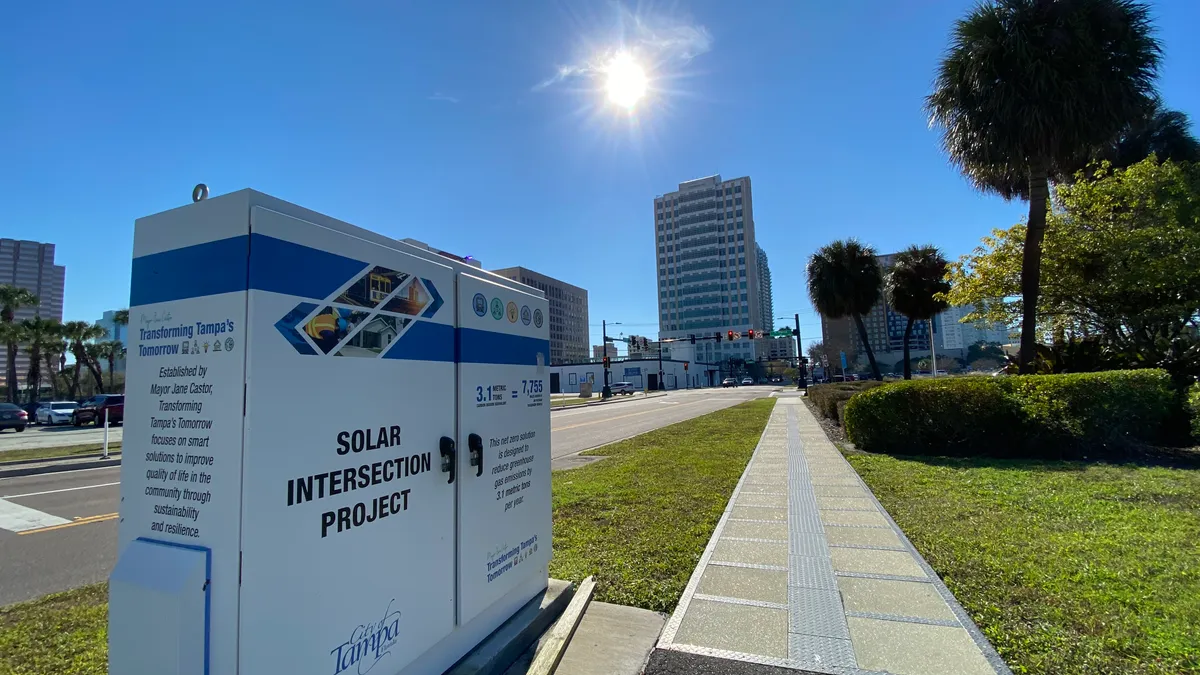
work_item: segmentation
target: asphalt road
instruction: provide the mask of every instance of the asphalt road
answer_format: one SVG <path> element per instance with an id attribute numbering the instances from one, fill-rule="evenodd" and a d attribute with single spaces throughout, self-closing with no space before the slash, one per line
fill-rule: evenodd
<path id="1" fill-rule="evenodd" d="M 3 461 L 3 452 L 9 450 L 39 448 L 96 443 L 103 443 L 104 428 L 90 426 L 78 428 L 68 425 L 58 425 L 56 426 L 27 426 L 24 432 L 9 430 L 0 431 L 0 461 Z M 114 425 L 109 428 L 110 443 L 120 443 L 122 436 L 122 426 Z"/>
<path id="2" fill-rule="evenodd" d="M 0 606 L 104 580 L 115 562 L 120 473 L 117 467 L 0 479 Z M 586 463 L 577 453 L 770 394 L 772 387 L 746 387 L 733 389 L 672 392 L 666 396 L 632 400 L 600 406 L 556 409 L 551 414 L 552 465 L 556 470 Z M 67 439 L 68 444 L 92 442 L 88 434 L 103 433 L 103 429 L 39 432 Z M 2 440 L 7 441 L 14 435 L 5 433 Z"/>

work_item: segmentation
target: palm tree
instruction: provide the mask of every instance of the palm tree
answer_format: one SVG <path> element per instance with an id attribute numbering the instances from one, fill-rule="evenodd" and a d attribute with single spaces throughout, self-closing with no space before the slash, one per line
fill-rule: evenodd
<path id="1" fill-rule="evenodd" d="M 60 384 L 63 367 L 62 362 L 68 347 L 67 343 L 63 340 L 64 334 L 63 327 L 60 323 L 57 327 L 55 339 L 49 340 L 42 346 L 43 356 L 51 382 L 54 398 L 60 398 Z"/>
<path id="2" fill-rule="evenodd" d="M 110 391 L 115 391 L 114 370 L 116 361 L 124 357 L 126 351 L 123 343 L 119 340 L 110 340 L 105 342 L 96 343 L 99 351 L 99 356 L 107 361 L 108 370 L 109 388 Z"/>
<path id="3" fill-rule="evenodd" d="M 26 383 L 29 390 L 29 403 L 36 401 L 40 391 L 42 362 L 47 346 L 55 342 L 61 342 L 61 326 L 58 321 L 37 317 L 30 319 L 26 319 L 21 322 L 21 326 L 24 332 L 24 339 L 30 357 L 29 362 L 29 368 Z M 53 379 L 53 368 L 50 372 Z M 57 393 L 57 385 L 54 392 Z"/>
<path id="4" fill-rule="evenodd" d="M 120 327 L 128 326 L 129 320 L 129 309 L 125 308 L 114 312 L 112 321 L 115 326 Z M 118 335 L 112 335 L 111 338 L 117 340 L 124 340 Z M 115 332 L 119 333 L 119 329 Z"/>
<path id="5" fill-rule="evenodd" d="M 4 283 L 0 288 L 0 335 L 7 349 L 6 360 L 7 401 L 14 404 L 17 400 L 17 386 L 16 359 L 23 332 L 15 321 L 15 314 L 20 307 L 37 305 L 39 301 L 36 295 L 26 289 Z"/>
<path id="6" fill-rule="evenodd" d="M 100 365 L 101 360 L 106 358 L 104 347 L 104 342 L 92 341 L 84 344 L 84 351 L 87 357 L 87 365 L 89 373 L 92 375 L 95 387 L 95 393 L 105 393 L 102 369 Z"/>
<path id="7" fill-rule="evenodd" d="M 1155 106 L 1156 96 L 1154 85 L 1162 49 L 1153 34 L 1147 5 L 1131 0 L 984 0 L 955 25 L 948 50 L 938 70 L 933 93 L 925 100 L 932 124 L 942 129 L 942 142 L 950 158 L 979 189 L 1029 201 L 1022 270 L 1022 310 L 1021 363 L 1024 373 L 1031 369 L 1036 349 L 1036 313 L 1040 283 L 1041 246 L 1045 231 L 1050 176 L 1073 172 Z"/>
<path id="8" fill-rule="evenodd" d="M 835 319 L 849 316 L 853 318 L 865 349 L 875 379 L 882 380 L 882 376 L 870 344 L 862 316 L 868 313 L 879 299 L 882 282 L 882 275 L 874 250 L 852 238 L 844 241 L 835 241 L 823 247 L 810 257 L 807 267 L 809 296 L 814 306 L 823 316 Z"/>
<path id="9" fill-rule="evenodd" d="M 888 270 L 885 280 L 885 293 L 891 307 L 908 318 L 904 335 L 903 358 L 903 379 L 911 379 L 910 340 L 915 320 L 929 320 L 949 307 L 946 301 L 938 298 L 937 294 L 944 294 L 950 292 L 950 283 L 945 280 L 948 264 L 945 258 L 937 248 L 931 245 L 909 247 L 896 255 L 893 266 Z"/>
<path id="10" fill-rule="evenodd" d="M 69 390 L 71 399 L 76 398 L 79 390 L 80 368 L 86 365 L 96 381 L 98 391 L 103 392 L 103 384 L 99 369 L 89 355 L 87 346 L 94 340 L 105 337 L 108 333 L 104 328 L 85 321 L 68 321 L 63 326 L 64 337 L 69 341 L 69 350 L 75 358 L 74 368 Z"/>
<path id="11" fill-rule="evenodd" d="M 1153 153 L 1160 162 L 1165 160 L 1196 162 L 1200 161 L 1200 142 L 1191 134 L 1189 118 L 1185 113 L 1158 107 L 1151 113 L 1137 120 L 1128 127 L 1117 141 L 1103 153 L 1102 157 L 1112 162 L 1114 168 L 1125 168 L 1141 161 Z"/>

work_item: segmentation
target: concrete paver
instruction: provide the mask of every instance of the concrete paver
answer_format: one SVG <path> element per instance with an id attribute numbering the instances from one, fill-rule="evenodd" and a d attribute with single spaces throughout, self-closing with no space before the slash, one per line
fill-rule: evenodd
<path id="1" fill-rule="evenodd" d="M 683 672 L 779 673 L 801 671 L 842 675 L 1012 675 L 997 654 L 822 431 L 800 398 L 780 398 L 755 452 L 646 668 L 647 675 Z"/>
<path id="2" fill-rule="evenodd" d="M 719 565 L 708 565 L 704 571 L 696 591 L 699 594 L 772 603 L 782 605 L 788 602 L 788 575 L 786 570 L 778 570 L 734 567 Z"/>
<path id="3" fill-rule="evenodd" d="M 686 644 L 701 644 L 720 650 L 761 655 L 782 659 L 788 655 L 788 610 L 705 600 L 693 600 L 688 614 L 678 628 L 677 639 Z"/>
<path id="4" fill-rule="evenodd" d="M 993 667 L 982 655 L 977 645 L 964 628 L 851 617 L 849 621 L 851 636 L 859 666 L 867 670 L 883 671 L 897 675 L 994 675 Z"/>

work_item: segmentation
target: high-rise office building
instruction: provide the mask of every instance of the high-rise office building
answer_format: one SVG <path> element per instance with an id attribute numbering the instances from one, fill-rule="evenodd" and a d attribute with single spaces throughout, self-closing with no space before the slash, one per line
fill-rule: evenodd
<path id="1" fill-rule="evenodd" d="M 18 308 L 14 316 L 15 321 L 36 317 L 62 321 L 65 280 L 65 267 L 54 263 L 55 244 L 0 238 L 0 284 L 10 284 L 28 290 L 40 299 L 38 305 Z M 28 356 L 24 350 L 19 350 L 16 362 L 18 386 L 23 386 L 29 367 Z M 0 382 L 7 382 L 7 359 L 0 359 Z"/>
<path id="2" fill-rule="evenodd" d="M 587 362 L 589 357 L 588 295 L 586 290 L 522 267 L 512 267 L 492 271 L 494 273 L 543 291 L 548 301 L 548 314 L 550 334 L 550 365 Z"/>
<path id="3" fill-rule="evenodd" d="M 772 286 L 771 275 L 768 262 L 768 257 L 763 247 L 755 245 L 758 280 L 758 292 L 761 322 L 757 328 L 765 333 L 774 331 L 774 316 Z"/>
<path id="4" fill-rule="evenodd" d="M 708 336 L 733 330 L 742 333 L 763 327 L 763 308 L 759 298 L 760 288 L 750 178 L 744 177 L 723 181 L 719 174 L 679 184 L 677 191 L 655 197 L 653 206 L 660 336 L 665 339 L 686 337 L 690 334 Z M 742 339 L 734 342 L 707 340 L 696 344 L 696 358 L 704 362 L 717 363 L 733 357 L 752 359 L 757 352 L 751 340 Z"/>

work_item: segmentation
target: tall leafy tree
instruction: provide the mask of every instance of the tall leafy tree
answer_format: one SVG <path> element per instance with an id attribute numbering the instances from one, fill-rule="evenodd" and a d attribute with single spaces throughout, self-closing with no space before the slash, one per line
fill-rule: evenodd
<path id="1" fill-rule="evenodd" d="M 842 241 L 835 241 L 821 248 L 811 256 L 807 264 L 808 293 L 815 308 L 824 316 L 835 319 L 849 316 L 854 320 L 869 361 L 873 376 L 878 380 L 883 379 L 874 355 L 862 317 L 867 314 L 880 298 L 882 283 L 882 273 L 873 249 L 852 238 Z"/>
<path id="2" fill-rule="evenodd" d="M 41 366 L 47 347 L 61 341 L 61 326 L 58 321 L 37 317 L 30 319 L 26 319 L 21 322 L 21 326 L 24 332 L 24 340 L 29 356 L 29 366 L 26 382 L 29 393 L 29 402 L 37 401 L 41 385 Z M 51 368 L 49 376 L 54 377 L 54 372 Z"/>
<path id="3" fill-rule="evenodd" d="M 985 0 L 955 24 L 948 50 L 938 70 L 933 93 L 925 101 L 933 125 L 941 129 L 943 144 L 950 158 L 979 189 L 1030 202 L 1021 273 L 1022 316 L 1021 363 L 1023 372 L 1029 372 L 1035 356 L 1041 251 L 1045 230 L 1050 176 L 1074 172 L 1156 105 L 1155 81 L 1162 48 L 1152 34 L 1149 7 L 1133 0 Z"/>
<path id="4" fill-rule="evenodd" d="M 75 360 L 72 376 L 69 387 L 70 397 L 76 398 L 79 391 L 81 368 L 86 366 L 96 382 L 98 391 L 103 392 L 103 383 L 98 366 L 89 354 L 88 346 L 92 341 L 105 337 L 108 333 L 103 327 L 84 321 L 68 321 L 63 326 L 64 336 L 69 344 L 69 349 Z"/>
<path id="5" fill-rule="evenodd" d="M 17 401 L 17 383 L 16 362 L 19 346 L 23 338 L 23 331 L 15 320 L 15 314 L 21 307 L 38 305 L 39 300 L 31 291 L 8 284 L 2 284 L 0 288 L 0 337 L 6 346 L 6 381 L 8 402 L 13 403 Z"/>
<path id="6" fill-rule="evenodd" d="M 1055 197 L 1060 206 L 1049 218 L 1045 241 L 1045 281 L 1038 308 L 1042 336 L 1060 335 L 1056 342 L 1097 337 L 1125 367 L 1159 367 L 1169 371 L 1182 382 L 1200 374 L 1200 264 L 1200 165 L 1147 159 L 1124 170 L 1099 170 L 1088 179 L 1058 186 Z M 981 246 L 952 265 L 950 303 L 975 308 L 965 319 L 1010 324 L 1019 319 L 1023 308 L 1011 299 L 1019 293 L 1025 224 L 1018 224 L 984 238 Z"/>
<path id="7" fill-rule="evenodd" d="M 903 350 L 903 369 L 904 379 L 911 379 L 910 342 L 913 326 L 917 320 L 929 320 L 949 307 L 943 296 L 950 291 L 950 285 L 946 278 L 949 264 L 938 248 L 931 245 L 910 246 L 897 254 L 893 265 L 887 272 L 885 280 L 885 290 L 888 301 L 894 309 L 907 317 Z"/>

